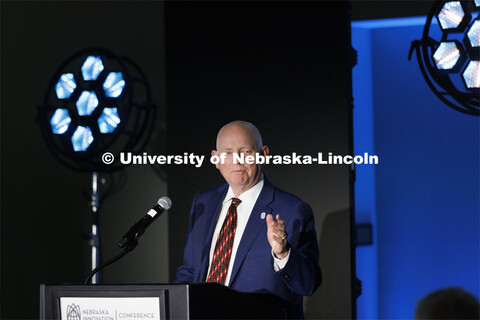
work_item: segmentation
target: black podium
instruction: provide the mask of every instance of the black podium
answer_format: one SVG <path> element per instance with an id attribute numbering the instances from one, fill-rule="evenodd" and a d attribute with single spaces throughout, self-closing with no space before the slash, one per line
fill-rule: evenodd
<path id="1" fill-rule="evenodd" d="M 49 285 L 41 284 L 40 289 L 40 319 L 77 320 L 111 320 L 194 319 L 286 319 L 286 314 L 284 302 L 273 295 L 250 293 L 242 293 L 216 283 L 190 284 L 178 284 L 160 285 L 150 284 L 128 285 Z"/>

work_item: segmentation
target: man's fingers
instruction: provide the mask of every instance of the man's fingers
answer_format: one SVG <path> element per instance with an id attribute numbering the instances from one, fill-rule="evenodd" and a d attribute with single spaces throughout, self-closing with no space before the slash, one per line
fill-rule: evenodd
<path id="1" fill-rule="evenodd" d="M 285 233 L 283 236 L 279 236 L 275 234 L 273 234 L 273 239 L 278 243 L 283 246 L 287 240 L 286 241 L 287 236 Z"/>
<path id="2" fill-rule="evenodd" d="M 281 244 L 282 244 L 282 242 L 283 240 L 279 237 L 275 235 L 273 235 L 274 240 L 278 243 Z"/>
<path id="3" fill-rule="evenodd" d="M 267 224 L 269 228 L 276 228 L 278 225 L 278 223 L 274 220 L 273 215 L 269 214 L 268 214 L 266 218 L 267 220 Z"/>
<path id="4" fill-rule="evenodd" d="M 284 225 L 284 221 L 278 213 L 276 216 L 276 218 L 277 222 L 282 225 Z"/>
<path id="5" fill-rule="evenodd" d="M 286 239 L 287 235 L 285 228 L 283 226 L 281 227 L 274 227 L 272 230 L 273 235 L 279 239 L 281 241 Z"/>
<path id="6" fill-rule="evenodd" d="M 278 213 L 275 217 L 277 221 L 275 221 L 272 214 L 268 214 L 266 218 L 266 220 L 268 228 L 274 237 L 275 240 L 280 243 L 283 243 L 287 236 L 287 234 L 285 230 L 284 222 Z"/>
<path id="7" fill-rule="evenodd" d="M 269 214 L 266 216 L 268 228 L 271 231 L 275 241 L 276 241 L 281 244 L 283 244 L 283 243 L 287 237 L 287 233 L 286 233 L 283 219 L 277 214 L 275 218 L 276 218 L 277 221 L 274 220 L 273 215 Z"/>
<path id="8" fill-rule="evenodd" d="M 275 227 L 279 230 L 283 232 L 285 231 L 284 221 L 279 214 L 276 215 L 277 225 Z"/>
<path id="9" fill-rule="evenodd" d="M 280 217 L 281 216 L 277 214 L 276 218 L 277 220 L 277 228 L 282 231 L 284 232 L 285 230 L 284 220 Z"/>

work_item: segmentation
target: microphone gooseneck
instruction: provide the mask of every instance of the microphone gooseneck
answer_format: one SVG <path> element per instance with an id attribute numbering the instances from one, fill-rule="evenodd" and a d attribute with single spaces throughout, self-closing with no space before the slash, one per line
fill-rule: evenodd
<path id="1" fill-rule="evenodd" d="M 85 282 L 85 284 L 88 284 L 96 273 L 102 269 L 110 265 L 119 260 L 129 252 L 133 250 L 138 244 L 138 238 L 145 232 L 146 228 L 164 212 L 170 209 L 172 205 L 171 199 L 167 197 L 161 197 L 157 203 L 143 218 L 130 228 L 130 229 L 121 239 L 118 243 L 118 246 L 123 249 L 119 254 L 108 260 L 97 267 L 92 271 Z"/>

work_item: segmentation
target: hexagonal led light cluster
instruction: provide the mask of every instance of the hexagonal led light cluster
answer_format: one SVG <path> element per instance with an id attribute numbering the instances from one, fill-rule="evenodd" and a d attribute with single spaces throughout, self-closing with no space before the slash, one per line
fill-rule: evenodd
<path id="1" fill-rule="evenodd" d="M 434 51 L 432 57 L 436 67 L 439 71 L 451 73 L 456 73 L 463 69 L 461 76 L 463 83 L 468 90 L 480 90 L 479 81 L 480 75 L 480 71 L 478 67 L 480 58 L 480 22 L 477 12 L 477 17 L 470 23 L 473 14 L 466 10 L 468 4 L 464 3 L 465 7 L 463 6 L 461 1 L 446 1 L 438 12 L 437 19 L 443 33 L 442 41 Z M 452 37 L 456 34 L 464 35 L 463 41 L 457 40 L 448 40 L 447 37 L 451 35 Z M 480 7 L 480 0 L 476 0 L 470 7 Z"/>
<path id="2" fill-rule="evenodd" d="M 73 118 L 77 113 L 79 117 L 93 117 L 96 113 L 97 117 L 96 121 L 100 134 L 107 134 L 113 133 L 121 121 L 120 116 L 116 107 L 108 107 L 100 105 L 99 95 L 109 98 L 119 98 L 124 91 L 126 83 L 121 72 L 109 72 L 100 87 L 104 92 L 95 92 L 95 90 L 83 90 L 75 95 L 73 94 L 77 88 L 77 84 L 74 73 L 65 73 L 60 76 L 55 86 L 56 97 L 60 100 L 64 100 L 77 97 L 75 103 L 76 113 L 70 114 L 68 109 L 62 108 L 57 108 L 50 119 L 50 125 L 53 133 L 59 135 L 66 134 L 69 129 Z M 81 81 L 88 83 L 94 83 L 102 79 L 101 75 L 105 68 L 100 56 L 89 55 L 85 60 L 81 67 Z M 77 152 L 82 152 L 87 150 L 95 138 L 91 128 L 85 125 L 78 125 L 74 130 L 71 139 L 73 150 Z M 94 112 L 97 108 L 103 108 L 101 114 Z"/>
<path id="3" fill-rule="evenodd" d="M 69 168 L 85 172 L 111 172 L 122 169 L 125 165 L 118 160 L 108 165 L 101 158 L 106 151 L 116 155 L 125 151 L 137 153 L 142 151 L 152 135 L 156 118 L 156 106 L 152 100 L 149 82 L 139 65 L 133 60 L 101 47 L 81 48 L 65 59 L 50 80 L 42 102 L 37 109 L 37 117 L 43 138 L 54 157 Z"/>

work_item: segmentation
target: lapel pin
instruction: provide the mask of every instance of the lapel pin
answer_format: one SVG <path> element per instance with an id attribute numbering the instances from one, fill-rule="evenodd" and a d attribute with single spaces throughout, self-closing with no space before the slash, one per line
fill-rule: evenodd
<path id="1" fill-rule="evenodd" d="M 265 211 L 264 213 L 263 211 L 261 214 L 261 219 L 265 219 L 266 215 Z"/>

